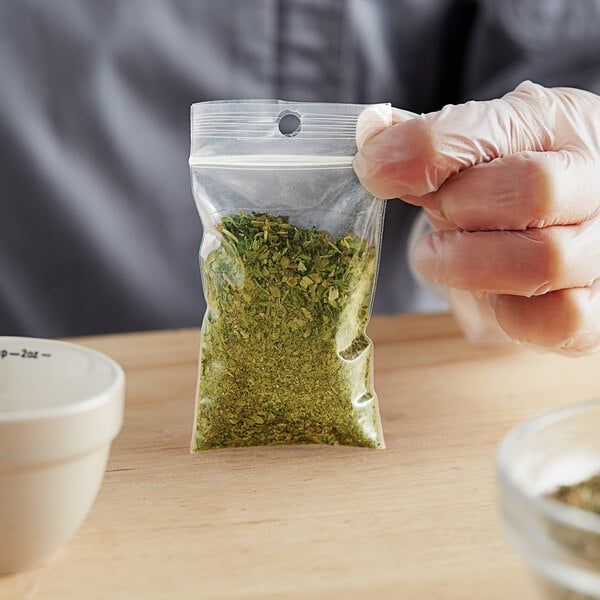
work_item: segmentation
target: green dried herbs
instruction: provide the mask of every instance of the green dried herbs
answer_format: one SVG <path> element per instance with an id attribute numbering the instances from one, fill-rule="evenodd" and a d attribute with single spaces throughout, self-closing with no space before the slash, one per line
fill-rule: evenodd
<path id="1" fill-rule="evenodd" d="M 552 529 L 553 537 L 563 546 L 576 556 L 580 557 L 584 561 L 588 561 L 594 564 L 600 564 L 600 535 L 590 531 L 560 524 L 553 524 Z M 575 484 L 560 486 L 549 494 L 549 497 L 576 508 L 588 511 L 599 516 L 600 522 L 600 474 Z"/>
<path id="2" fill-rule="evenodd" d="M 549 496 L 571 506 L 595 513 L 600 514 L 600 473 L 582 482 L 572 485 L 561 486 Z"/>
<path id="3" fill-rule="evenodd" d="M 593 532 L 563 524 L 553 523 L 549 525 L 552 538 L 558 542 L 562 548 L 566 549 L 572 558 L 582 565 L 588 564 L 594 571 L 600 563 L 600 536 Z M 600 515 L 600 474 L 575 484 L 560 486 L 548 494 L 548 497 L 573 507 L 591 512 Z M 558 600 L 595 600 L 600 598 L 600 590 L 598 595 L 589 595 L 566 588 L 556 583 L 547 581 L 543 583 L 545 592 L 549 597 Z"/>
<path id="4" fill-rule="evenodd" d="M 220 245 L 206 256 L 202 263 L 207 309 L 203 325 L 194 450 L 239 446 L 286 444 L 335 444 L 374 447 L 383 447 L 376 399 L 371 380 L 372 343 L 363 333 L 368 320 L 377 261 L 376 249 L 351 232 L 338 238 L 316 228 L 302 228 L 292 224 L 287 216 L 241 212 L 223 218 L 216 228 L 221 235 Z"/>

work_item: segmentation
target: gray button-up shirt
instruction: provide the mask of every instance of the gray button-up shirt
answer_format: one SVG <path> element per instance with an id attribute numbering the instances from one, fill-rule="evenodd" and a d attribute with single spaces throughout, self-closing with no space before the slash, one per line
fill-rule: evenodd
<path id="1" fill-rule="evenodd" d="M 386 102 L 420 113 L 439 109 L 444 103 L 489 98 L 503 94 L 525 78 L 547 85 L 572 85 L 600 92 L 600 2 L 592 0 L 503 0 L 157 0 L 4 0 L 0 5 L 0 334 L 55 336 L 199 325 L 204 310 L 198 262 L 201 227 L 191 195 L 187 160 L 189 149 L 189 106 L 193 102 L 226 98 L 279 98 L 289 100 L 373 103 Z M 388 202 L 380 273 L 374 308 L 378 312 L 424 310 L 440 305 L 416 285 L 409 273 L 405 241 L 418 209 L 396 201 Z"/>

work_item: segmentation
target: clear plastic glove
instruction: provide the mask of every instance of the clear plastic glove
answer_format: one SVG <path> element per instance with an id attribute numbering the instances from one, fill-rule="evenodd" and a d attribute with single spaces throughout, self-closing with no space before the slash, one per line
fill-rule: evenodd
<path id="1" fill-rule="evenodd" d="M 396 124 L 377 128 L 368 108 L 356 131 L 359 150 L 353 165 L 363 184 L 379 198 L 396 198 L 424 207 L 436 231 L 419 240 L 412 251 L 414 268 L 434 282 L 454 289 L 451 299 L 455 313 L 472 339 L 495 321 L 508 338 L 571 354 L 587 354 L 600 349 L 600 97 L 585 91 L 567 88 L 548 89 L 526 81 L 500 99 L 447 106 L 443 110 L 405 120 L 408 115 L 397 113 Z"/>

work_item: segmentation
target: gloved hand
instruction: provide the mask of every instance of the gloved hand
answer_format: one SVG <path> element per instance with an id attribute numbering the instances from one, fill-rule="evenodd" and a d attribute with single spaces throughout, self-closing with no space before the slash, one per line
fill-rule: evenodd
<path id="1" fill-rule="evenodd" d="M 417 270 L 432 281 L 456 289 L 455 299 L 469 295 L 473 305 L 459 317 L 469 329 L 468 319 L 483 319 L 472 310 L 485 311 L 496 321 L 509 338 L 572 354 L 586 354 L 600 349 L 600 97 L 585 91 L 567 88 L 546 88 L 526 81 L 500 99 L 447 106 L 440 111 L 408 119 L 402 114 L 395 125 L 377 129 L 372 118 L 362 118 L 357 129 L 358 153 L 354 162 L 355 171 L 368 190 L 380 198 L 396 198 L 424 207 L 436 231 L 417 241 L 411 257 Z"/>

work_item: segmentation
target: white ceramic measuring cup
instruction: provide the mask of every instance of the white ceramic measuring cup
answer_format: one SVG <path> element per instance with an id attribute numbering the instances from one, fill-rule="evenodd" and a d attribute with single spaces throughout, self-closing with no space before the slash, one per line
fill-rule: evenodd
<path id="1" fill-rule="evenodd" d="M 102 482 L 111 444 L 121 429 L 123 418 L 125 376 L 120 366 L 107 356 L 75 344 L 47 339 L 0 337 L 0 574 L 16 571 L 38 564 L 59 549 L 80 526 L 93 504 Z"/>

